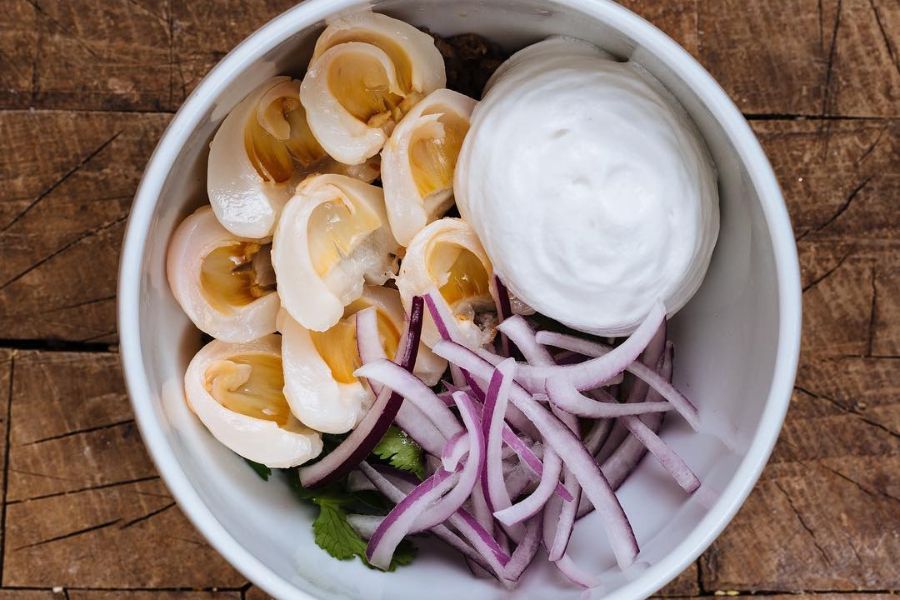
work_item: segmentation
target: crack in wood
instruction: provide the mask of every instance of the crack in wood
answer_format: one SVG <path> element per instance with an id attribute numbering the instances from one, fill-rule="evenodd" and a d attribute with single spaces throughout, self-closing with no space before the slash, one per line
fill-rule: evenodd
<path id="1" fill-rule="evenodd" d="M 110 527 L 120 522 L 121 518 L 95 525 L 56 536 L 47 539 L 13 548 L 12 552 L 23 550 L 73 538 Z"/>
<path id="2" fill-rule="evenodd" d="M 871 299 L 870 317 L 868 323 L 866 356 L 871 356 L 873 351 L 874 338 L 876 333 L 877 309 L 877 267 L 873 264 L 871 271 L 871 286 L 872 290 Z"/>
<path id="3" fill-rule="evenodd" d="M 797 238 L 797 242 L 801 241 L 811 233 L 818 233 L 827 228 L 848 210 L 852 203 L 858 195 L 874 178 L 874 173 L 865 178 L 853 188 L 848 196 L 845 200 L 831 216 L 823 223 L 805 232 Z"/>
<path id="4" fill-rule="evenodd" d="M 67 36 L 74 42 L 81 47 L 98 61 L 104 59 L 98 54 L 83 40 L 81 35 L 70 31 L 57 20 L 47 13 L 39 4 L 36 0 L 25 0 L 34 7 L 36 11 L 56 27 L 60 31 Z"/>
<path id="5" fill-rule="evenodd" d="M 100 339 L 117 334 L 117 328 L 97 334 L 78 340 L 77 343 L 85 344 L 94 342 L 96 340 Z"/>
<path id="6" fill-rule="evenodd" d="M 824 91 L 821 113 L 823 116 L 829 114 L 831 98 L 831 86 L 833 75 L 833 66 L 836 53 L 838 34 L 841 19 L 842 5 L 842 0 L 838 0 L 835 21 L 832 33 L 829 52 L 827 58 Z M 827 150 L 827 139 L 826 141 L 826 152 Z"/>
<path id="7" fill-rule="evenodd" d="M 875 20 L 883 39 L 889 56 L 890 57 L 896 71 L 900 74 L 900 62 L 895 54 L 893 47 L 891 43 L 891 39 L 887 32 L 881 19 L 879 11 L 872 0 L 869 0 L 869 4 L 872 10 Z"/>
<path id="8" fill-rule="evenodd" d="M 28 502 L 49 499 L 62 496 L 71 495 L 112 488 L 139 483 L 160 480 L 160 475 L 154 475 L 137 478 L 95 485 L 72 490 L 57 492 L 21 499 L 12 500 L 7 503 L 13 505 Z M 144 495 L 162 498 L 171 498 L 171 496 L 139 491 L 135 491 L 130 492 L 137 495 Z"/>
<path id="9" fill-rule="evenodd" d="M 835 266 L 827 271 L 822 275 L 811 282 L 802 288 L 802 293 L 804 293 L 816 287 L 816 286 L 836 272 L 853 253 L 852 248 L 852 250 L 842 257 Z"/>
<path id="10" fill-rule="evenodd" d="M 68 432 L 39 439 L 22 445 L 19 447 L 31 446 L 66 438 L 105 430 L 120 427 L 124 425 L 130 425 L 134 424 L 134 419 L 130 418 L 125 420 Z"/>
<path id="11" fill-rule="evenodd" d="M 171 502 L 163 507 L 137 518 L 123 524 L 120 529 L 126 529 L 145 521 L 146 521 L 176 506 L 176 502 Z"/>
<path id="12" fill-rule="evenodd" d="M 833 398 L 813 392 L 798 385 L 794 385 L 794 389 L 812 398 L 826 401 L 838 408 L 843 412 L 853 415 L 865 423 L 881 430 L 896 438 L 900 439 L 900 433 L 893 430 L 884 424 L 878 421 L 872 419 L 852 408 L 845 405 L 841 402 Z"/>
<path id="13" fill-rule="evenodd" d="M 868 158 L 868 157 L 874 150 L 877 146 L 881 140 L 884 134 L 888 128 L 888 125 L 886 125 L 880 129 L 878 134 L 875 140 L 860 156 L 854 163 L 854 166 L 857 167 Z"/>
<path id="14" fill-rule="evenodd" d="M 828 555 L 816 538 L 813 528 L 808 525 L 803 518 L 800 512 L 795 506 L 791 497 L 783 487 L 777 480 L 773 480 L 773 484 L 779 489 L 784 496 L 789 506 L 800 524 L 807 533 L 815 546 L 821 554 L 827 566 L 831 567 L 831 562 Z"/>
<path id="15" fill-rule="evenodd" d="M 30 266 L 1 285 L 0 290 L 1 291 L 22 278 L 39 267 L 83 241 L 89 238 L 99 234 L 126 221 L 128 217 L 127 214 L 110 222 L 101 225 L 80 235 L 73 240 L 67 243 L 47 256 L 37 261 Z"/>
<path id="16" fill-rule="evenodd" d="M 14 352 L 9 361 L 9 377 L 7 403 L 5 419 L 5 427 L 3 465 L 2 508 L 0 511 L 0 584 L 2 586 L 4 570 L 4 561 L 6 552 L 7 512 L 7 505 L 9 474 L 9 455 L 11 435 L 11 412 L 13 397 L 13 390 L 15 363 L 16 356 Z"/>
<path id="17" fill-rule="evenodd" d="M 106 354 L 115 353 L 110 351 L 110 344 L 100 343 L 85 343 L 54 339 L 0 339 L 0 349 L 9 349 L 30 351 L 51 352 L 88 353 Z"/>
<path id="18" fill-rule="evenodd" d="M 104 141 L 96 148 L 79 160 L 77 164 L 52 183 L 42 191 L 22 210 L 9 222 L 0 230 L 0 234 L 5 233 L 32 210 L 38 204 L 73 175 L 84 167 L 121 135 L 122 131 L 118 131 L 109 138 Z"/>
<path id="19" fill-rule="evenodd" d="M 837 470 L 821 462 L 817 465 L 855 486 L 867 495 L 872 496 L 881 496 L 890 500 L 900 503 L 900 498 L 894 496 L 884 491 L 876 489 L 875 491 L 869 489 L 858 481 Z"/>

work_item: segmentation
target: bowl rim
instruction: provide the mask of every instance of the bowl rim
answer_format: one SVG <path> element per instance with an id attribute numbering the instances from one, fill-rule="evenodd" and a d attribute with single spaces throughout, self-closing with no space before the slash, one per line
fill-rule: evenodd
<path id="1" fill-rule="evenodd" d="M 718 83 L 687 51 L 649 22 L 611 0 L 553 0 L 547 3 L 569 7 L 609 24 L 650 52 L 691 88 L 720 125 L 742 161 L 759 196 L 772 245 L 777 278 L 779 319 L 777 352 L 772 382 L 760 421 L 747 452 L 722 494 L 692 531 L 661 560 L 607 597 L 618 599 L 647 597 L 676 577 L 710 545 L 732 519 L 756 483 L 774 447 L 789 405 L 800 352 L 801 318 L 801 284 L 796 245 L 785 203 L 770 163 L 746 120 Z M 202 501 L 166 439 L 165 428 L 154 412 L 154 400 L 143 361 L 139 315 L 142 267 L 150 225 L 171 166 L 199 123 L 233 78 L 262 55 L 301 29 L 361 3 L 357 0 L 307 0 L 269 21 L 228 53 L 189 95 L 163 134 L 148 163 L 136 193 L 127 225 L 120 261 L 117 308 L 121 358 L 127 388 L 142 438 L 165 484 L 191 522 L 231 565 L 272 597 L 311 600 L 316 598 L 281 577 L 237 542 Z"/>

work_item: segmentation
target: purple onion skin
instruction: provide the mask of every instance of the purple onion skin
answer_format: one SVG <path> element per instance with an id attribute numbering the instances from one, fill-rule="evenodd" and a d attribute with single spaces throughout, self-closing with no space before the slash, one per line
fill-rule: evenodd
<path id="1" fill-rule="evenodd" d="M 342 448 L 345 444 L 352 443 L 352 434 L 327 456 L 317 463 L 300 469 L 301 477 L 304 472 L 315 474 L 302 483 L 306 487 L 319 487 L 336 481 L 344 477 L 366 459 L 393 423 L 403 401 L 403 397 L 392 392 L 377 420 L 355 448 Z M 412 300 L 406 342 L 403 346 L 403 354 L 397 363 L 412 373 L 416 363 L 421 333 L 424 310 L 424 303 L 422 297 L 416 295 Z M 315 475 L 323 468 L 320 464 L 336 453 L 337 457 L 344 453 L 349 454 L 346 458 L 317 477 Z"/>

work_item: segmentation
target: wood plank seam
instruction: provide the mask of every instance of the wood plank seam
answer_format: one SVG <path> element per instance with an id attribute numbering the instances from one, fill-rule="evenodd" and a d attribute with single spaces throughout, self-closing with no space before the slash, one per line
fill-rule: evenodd
<path id="1" fill-rule="evenodd" d="M 0 508 L 0 534 L 3 538 L 0 541 L 0 587 L 4 582 L 4 568 L 7 539 L 7 529 L 6 525 L 7 509 L 7 496 L 9 477 L 10 447 L 11 433 L 11 417 L 12 409 L 15 362 L 16 355 L 14 351 L 9 360 L 9 376 L 7 404 L 7 409 L 5 419 L 5 433 L 3 463 L 3 475 L 2 508 Z"/>

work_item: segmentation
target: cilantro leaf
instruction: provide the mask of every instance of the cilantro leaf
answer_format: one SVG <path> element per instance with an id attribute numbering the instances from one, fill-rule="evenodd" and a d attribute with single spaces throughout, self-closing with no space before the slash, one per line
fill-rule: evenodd
<path id="1" fill-rule="evenodd" d="M 313 528 L 316 544 L 335 558 L 342 560 L 351 559 L 356 556 L 360 556 L 365 560 L 366 543 L 350 525 L 347 520 L 346 514 L 340 506 L 327 502 L 319 504 L 320 509 L 319 514 L 313 524 Z"/>
<path id="2" fill-rule="evenodd" d="M 414 473 L 420 480 L 424 479 L 425 467 L 422 448 L 404 432 L 396 426 L 391 426 L 373 450 L 373 454 L 386 461 L 395 468 Z"/>
<path id="3" fill-rule="evenodd" d="M 267 481 L 271 475 L 272 471 L 270 467 L 256 462 L 249 459 L 244 458 L 245 462 L 254 470 L 259 477 L 265 481 Z"/>
<path id="4" fill-rule="evenodd" d="M 370 490 L 349 492 L 342 483 L 336 483 L 319 488 L 303 488 L 297 480 L 292 486 L 298 498 L 319 507 L 319 512 L 313 523 L 314 538 L 317 545 L 335 558 L 344 561 L 358 556 L 367 567 L 374 568 L 368 562 L 365 555 L 367 543 L 352 527 L 347 518 L 347 512 L 370 514 L 384 514 L 390 510 L 391 505 L 383 496 Z M 398 546 L 388 570 L 393 571 L 399 566 L 410 564 L 416 555 L 416 547 L 406 538 Z"/>

